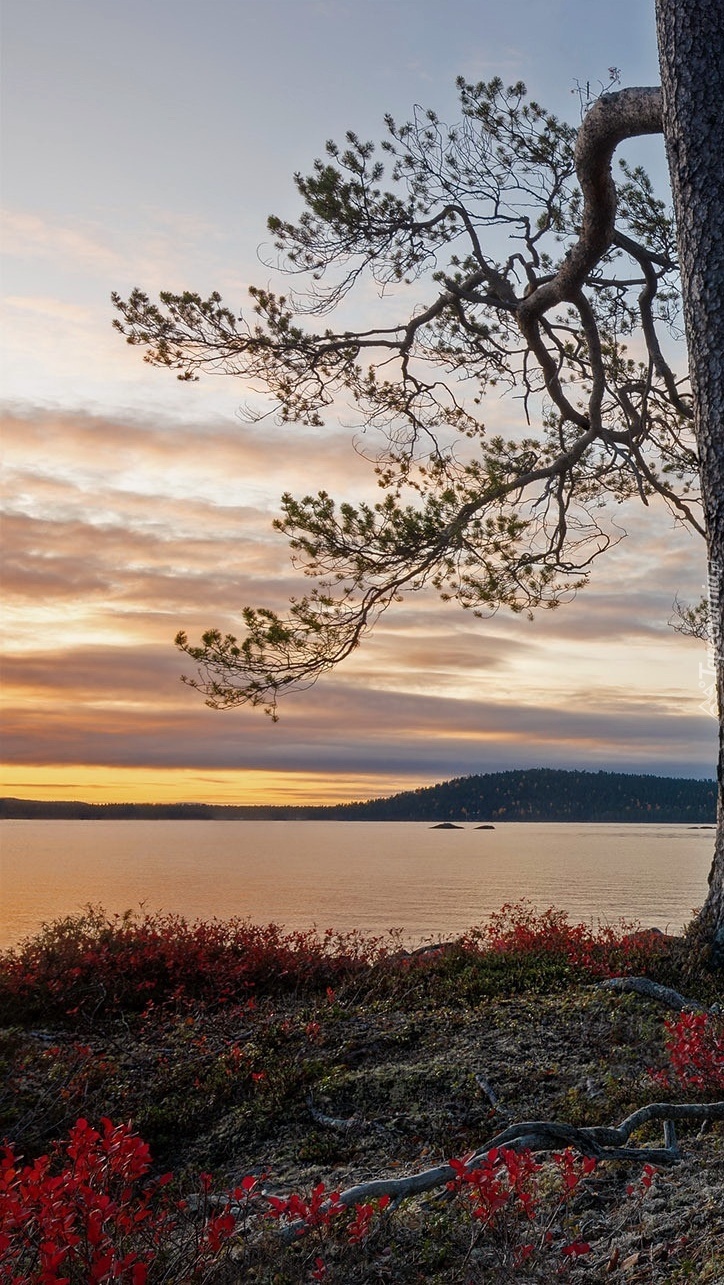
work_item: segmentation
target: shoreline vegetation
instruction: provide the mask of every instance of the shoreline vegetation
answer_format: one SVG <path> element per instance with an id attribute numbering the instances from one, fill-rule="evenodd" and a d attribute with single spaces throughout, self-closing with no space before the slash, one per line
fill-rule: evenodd
<path id="1" fill-rule="evenodd" d="M 93 804 L 80 801 L 42 801 L 0 797 L 0 819 L 326 820 L 361 821 L 493 822 L 497 821 L 635 823 L 713 825 L 716 819 L 716 781 L 623 773 L 531 769 L 468 776 L 370 801 L 325 806 L 243 805 L 124 803 Z"/>
<path id="2" fill-rule="evenodd" d="M 394 937 L 286 931 L 237 920 L 190 923 L 174 915 L 110 914 L 98 908 L 55 922 L 0 957 L 0 1138 L 6 1138 L 0 1179 L 0 1280 L 145 1285 L 166 1282 L 253 1282 L 257 1285 L 518 1282 L 721 1282 L 724 1273 L 724 978 L 706 967 L 692 927 L 679 938 L 624 923 L 593 928 L 520 902 L 458 939 L 405 951 Z"/>

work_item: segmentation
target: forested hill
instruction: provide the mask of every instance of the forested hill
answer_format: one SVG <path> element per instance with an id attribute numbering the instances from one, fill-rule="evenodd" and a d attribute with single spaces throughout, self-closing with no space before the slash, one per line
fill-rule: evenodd
<path id="1" fill-rule="evenodd" d="M 618 773 L 532 769 L 462 777 L 430 787 L 364 803 L 346 805 L 335 809 L 336 815 L 350 819 L 449 821 L 533 821 L 714 823 L 716 815 L 716 782 L 709 780 L 680 779 Z"/>
<path id="2" fill-rule="evenodd" d="M 216 820 L 273 819 L 494 822 L 499 821 L 657 822 L 700 824 L 714 823 L 716 812 L 716 783 L 712 780 L 681 779 L 620 773 L 532 769 L 463 777 L 432 786 L 366 802 L 329 807 L 223 806 L 199 804 L 91 804 L 79 802 L 46 802 L 8 798 L 0 799 L 0 817 L 26 819 L 143 819 Z"/>

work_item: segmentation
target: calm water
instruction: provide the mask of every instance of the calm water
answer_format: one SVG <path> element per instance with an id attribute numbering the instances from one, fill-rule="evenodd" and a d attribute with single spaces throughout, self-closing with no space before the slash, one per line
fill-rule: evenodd
<path id="1" fill-rule="evenodd" d="M 113 912 L 140 907 L 178 912 L 189 918 L 238 916 L 300 928 L 312 926 L 380 933 L 396 927 L 408 943 L 431 937 L 449 937 L 483 920 L 505 902 L 527 898 L 542 909 L 552 904 L 568 911 L 574 920 L 634 918 L 646 925 L 678 930 L 704 898 L 714 831 L 655 825 L 498 824 L 494 830 L 432 830 L 427 823 L 171 821 L 2 821 L 0 948 L 14 944 L 48 920 L 76 911 L 91 902 Z"/>

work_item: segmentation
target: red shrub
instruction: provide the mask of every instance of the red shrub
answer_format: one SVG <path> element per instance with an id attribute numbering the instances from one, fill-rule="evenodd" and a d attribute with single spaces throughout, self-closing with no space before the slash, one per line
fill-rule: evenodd
<path id="1" fill-rule="evenodd" d="M 276 924 L 260 926 L 239 920 L 188 923 L 183 917 L 167 914 L 108 916 L 102 911 L 90 909 L 83 915 L 46 925 L 38 936 L 0 956 L 0 1015 L 4 1010 L 10 1021 L 17 1011 L 92 1015 L 98 1011 L 139 1010 L 153 1003 L 200 1001 L 216 1004 L 246 1001 L 251 990 L 284 990 L 306 985 L 325 990 L 356 973 L 382 954 L 379 941 L 354 933 L 285 932 Z"/>
<path id="2" fill-rule="evenodd" d="M 24 1285 L 32 1280 L 40 1285 L 105 1285 L 111 1281 L 137 1285 L 153 1280 L 191 1280 L 204 1272 L 236 1231 L 237 1219 L 225 1205 L 210 1207 L 206 1183 L 199 1220 L 190 1223 L 183 1215 L 183 1202 L 172 1202 L 166 1189 L 172 1175 L 149 1181 L 150 1159 L 148 1146 L 128 1127 L 102 1119 L 99 1131 L 82 1118 L 75 1123 L 65 1146 L 22 1167 L 11 1145 L 3 1148 L 0 1166 L 0 1282 L 4 1285 Z M 250 1178 L 228 1197 L 247 1206 L 256 1192 L 256 1179 Z"/>
<path id="3" fill-rule="evenodd" d="M 464 948 L 481 953 L 491 952 L 516 956 L 536 956 L 560 959 L 585 976 L 604 977 L 643 969 L 660 954 L 665 945 L 665 938 L 657 934 L 641 932 L 637 924 L 622 922 L 618 925 L 600 925 L 596 928 L 582 924 L 571 924 L 566 913 L 552 908 L 538 912 L 526 901 L 504 905 L 483 927 L 473 930 L 462 939 Z"/>
<path id="4" fill-rule="evenodd" d="M 665 1023 L 667 1051 L 670 1069 L 649 1072 L 650 1077 L 667 1089 L 672 1088 L 672 1076 L 677 1086 L 685 1090 L 694 1090 L 706 1093 L 719 1093 L 724 1091 L 724 1020 L 708 1013 L 682 1013 L 678 1018 L 669 1020 Z"/>
<path id="5" fill-rule="evenodd" d="M 457 1177 L 447 1184 L 448 1190 L 463 1194 L 470 1204 L 473 1217 L 485 1226 L 494 1226 L 502 1213 L 523 1212 L 529 1220 L 534 1218 L 536 1203 L 532 1187 L 532 1177 L 540 1168 L 529 1151 L 515 1151 L 504 1148 L 493 1148 L 476 1168 L 470 1168 L 467 1160 L 453 1159 L 449 1162 Z"/>
<path id="6" fill-rule="evenodd" d="M 92 1128 L 85 1119 L 79 1119 L 71 1131 L 62 1161 L 44 1155 L 31 1164 L 20 1168 L 12 1147 L 4 1148 L 0 1181 L 0 1257 L 3 1282 L 39 1281 L 44 1285 L 65 1281 L 98 1282 L 117 1280 L 133 1285 L 146 1285 L 148 1266 L 169 1227 L 169 1213 L 151 1203 L 168 1178 L 141 1185 L 150 1168 L 148 1147 L 126 1125 L 113 1126 L 108 1119 L 101 1120 L 101 1132 Z"/>

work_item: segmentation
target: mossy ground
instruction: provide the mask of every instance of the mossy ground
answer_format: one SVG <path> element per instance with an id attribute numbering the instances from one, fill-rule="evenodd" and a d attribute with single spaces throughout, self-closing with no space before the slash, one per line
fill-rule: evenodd
<path id="1" fill-rule="evenodd" d="M 408 970 L 371 966 L 331 990 L 311 984 L 260 992 L 253 1003 L 159 1005 L 144 1012 L 87 1012 L 30 1025 L 16 1015 L 0 1036 L 4 1089 L 0 1103 L 0 1131 L 28 1158 L 49 1148 L 79 1116 L 129 1121 L 149 1144 L 159 1171 L 174 1170 L 179 1190 L 196 1190 L 198 1172 L 210 1171 L 218 1189 L 234 1186 L 244 1175 L 265 1173 L 268 1192 L 309 1191 L 319 1182 L 338 1190 L 375 1176 L 400 1176 L 470 1152 L 512 1120 L 559 1119 L 574 1124 L 616 1124 L 632 1110 L 662 1096 L 647 1071 L 665 1065 L 664 1008 L 650 1000 L 612 993 L 576 978 L 564 964 L 542 957 L 474 960 L 453 951 Z M 554 1235 L 586 1239 L 592 1251 L 566 1268 L 571 1280 L 724 1282 L 724 1127 L 719 1124 L 700 1134 L 698 1127 L 680 1129 L 683 1162 L 658 1173 L 646 1194 L 636 1188 L 642 1165 L 600 1165 L 554 1224 Z M 418 1199 L 379 1219 L 366 1243 L 339 1251 L 327 1246 L 328 1281 L 458 1282 L 550 1279 L 551 1264 L 512 1269 L 510 1249 L 461 1220 L 444 1193 Z M 313 1246 L 274 1247 L 273 1235 L 240 1247 L 220 1271 L 226 1280 L 295 1283 L 308 1280 Z M 696 978 L 683 977 L 674 951 L 657 962 L 662 981 L 697 984 Z M 716 978 L 702 974 L 697 985 L 709 1003 L 719 988 Z M 662 1145 L 653 1126 L 635 1141 Z M 318 1113 L 351 1127 L 319 1122 Z"/>

